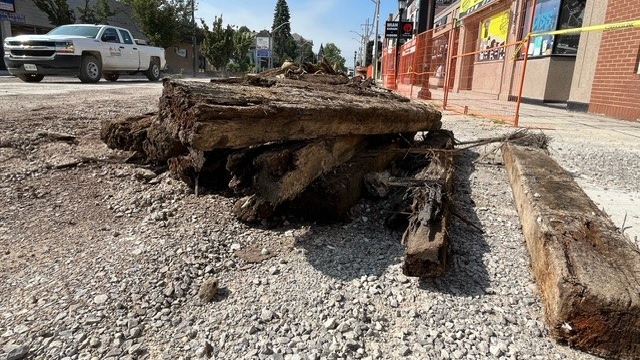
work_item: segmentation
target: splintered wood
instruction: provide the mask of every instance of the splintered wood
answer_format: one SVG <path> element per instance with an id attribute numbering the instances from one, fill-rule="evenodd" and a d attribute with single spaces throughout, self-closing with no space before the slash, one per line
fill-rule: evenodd
<path id="1" fill-rule="evenodd" d="M 453 191 L 453 156 L 451 152 L 434 150 L 430 164 L 413 177 L 418 183 L 409 190 L 413 199 L 409 224 L 403 236 L 403 242 L 407 247 L 403 268 L 403 273 L 408 276 L 427 277 L 435 277 L 445 274 L 449 245 L 449 238 L 447 230 L 450 214 L 450 207 L 449 198 Z M 453 134 L 441 132 L 435 141 L 441 144 L 441 150 L 453 150 Z"/>

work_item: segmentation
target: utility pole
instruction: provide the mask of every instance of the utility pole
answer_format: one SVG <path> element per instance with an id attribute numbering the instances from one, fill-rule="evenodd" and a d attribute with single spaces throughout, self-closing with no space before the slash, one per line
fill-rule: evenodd
<path id="1" fill-rule="evenodd" d="M 378 72 L 378 63 L 379 51 L 378 44 L 379 22 L 380 0 L 376 0 L 375 3 L 376 5 L 374 15 L 375 27 L 374 44 L 373 57 L 372 61 L 374 66 L 373 69 L 373 79 L 375 84 Z"/>
<path id="2" fill-rule="evenodd" d="M 369 39 L 369 20 L 367 17 L 365 24 L 361 24 L 364 26 L 363 39 L 362 38 L 363 46 L 363 50 L 364 48 L 363 55 L 361 61 L 361 66 L 366 66 L 366 58 Z"/>
<path id="3" fill-rule="evenodd" d="M 396 90 L 398 85 L 398 74 L 399 74 L 398 70 L 400 63 L 400 47 L 402 31 L 402 24 L 403 12 L 405 11 L 407 4 L 407 0 L 398 0 L 398 17 L 397 36 L 396 41 L 395 64 L 395 78 Z"/>
<path id="4" fill-rule="evenodd" d="M 197 0 L 191 0 L 192 23 L 192 33 L 193 55 L 193 76 L 196 77 L 197 75 L 197 64 L 198 60 L 197 56 L 196 37 L 196 33 L 195 12 L 195 1 Z"/>

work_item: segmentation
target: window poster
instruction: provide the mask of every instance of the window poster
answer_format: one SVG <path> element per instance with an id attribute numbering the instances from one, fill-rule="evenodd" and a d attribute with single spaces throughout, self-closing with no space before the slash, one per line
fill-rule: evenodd
<path id="1" fill-rule="evenodd" d="M 532 30 L 533 33 L 537 33 L 556 30 L 561 0 L 541 0 L 536 3 L 534 19 Z M 553 52 L 554 39 L 553 35 L 533 37 L 529 50 L 529 56 L 534 56 L 549 55 Z"/>
<path id="2" fill-rule="evenodd" d="M 586 1 L 587 0 L 573 0 L 569 1 L 565 0 L 561 9 L 558 24 L 558 29 L 564 29 L 577 28 L 582 26 Z M 572 35 L 560 35 L 556 36 L 554 54 L 560 54 L 573 55 L 577 54 L 577 50 L 579 42 L 580 36 L 579 34 L 574 34 Z"/>
<path id="3" fill-rule="evenodd" d="M 510 10 L 506 10 L 496 14 L 484 20 L 480 24 L 480 52 L 478 56 L 478 61 L 503 60 L 505 57 L 505 50 L 504 45 L 506 45 L 509 31 L 510 15 Z"/>

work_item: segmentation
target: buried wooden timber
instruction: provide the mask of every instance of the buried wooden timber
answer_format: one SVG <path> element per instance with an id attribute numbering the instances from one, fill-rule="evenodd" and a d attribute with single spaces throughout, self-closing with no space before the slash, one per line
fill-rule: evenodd
<path id="1" fill-rule="evenodd" d="M 258 196 L 274 204 L 279 204 L 284 201 L 293 199 L 298 195 L 312 182 L 318 177 L 351 158 L 364 140 L 364 136 L 341 136 L 339 137 L 317 140 L 295 150 L 290 148 L 283 150 L 277 148 L 256 157 L 253 163 L 257 170 L 253 180 L 253 187 Z"/>
<path id="2" fill-rule="evenodd" d="M 627 359 L 640 359 L 640 252 L 621 233 L 606 214 L 593 203 L 566 171 L 541 150 L 506 144 L 502 146 L 504 161 L 507 169 L 531 260 L 532 271 L 543 301 L 546 321 L 553 337 L 571 346 L 600 356 Z"/>
<path id="3" fill-rule="evenodd" d="M 393 160 L 402 154 L 394 150 L 401 148 L 398 140 L 387 144 L 379 145 L 374 148 L 360 150 L 350 160 L 326 173 L 308 186 L 302 193 L 289 204 L 296 213 L 309 218 L 325 221 L 349 221 L 349 211 L 361 198 L 364 186 L 363 179 L 367 173 L 383 171 Z"/>
<path id="4" fill-rule="evenodd" d="M 278 205 L 299 195 L 311 183 L 318 177 L 343 163 L 351 158 L 364 142 L 365 136 L 353 135 L 355 136 L 342 136 L 312 141 L 308 143 L 287 143 L 279 146 L 275 146 L 255 157 L 252 162 L 249 171 L 253 172 L 251 188 L 255 194 L 249 198 L 240 199 L 234 209 L 237 217 L 246 222 L 253 222 L 264 219 L 272 215 Z M 233 179 L 246 178 L 244 174 L 234 174 Z M 228 168 L 238 168 L 237 164 L 232 165 L 228 163 Z"/>
<path id="5" fill-rule="evenodd" d="M 368 135 L 435 130 L 441 127 L 441 114 L 429 105 L 385 96 L 362 96 L 367 91 L 343 86 L 344 94 L 337 91 L 338 86 L 319 85 L 298 81 L 304 87 L 296 87 L 276 82 L 273 86 L 267 87 L 236 84 L 221 84 L 165 80 L 160 105 L 159 117 L 167 133 L 178 136 L 180 141 L 187 146 L 196 150 L 207 151 L 219 148 L 243 148 L 273 142 L 294 141 L 344 135 Z M 334 90 L 317 90 L 323 88 Z"/>
<path id="6" fill-rule="evenodd" d="M 113 120 L 106 120 L 101 123 L 100 138 L 109 148 L 130 151 L 135 151 L 139 154 L 146 160 L 154 162 L 164 162 L 171 158 L 188 154 L 189 150 L 179 141 L 176 134 L 170 134 L 164 126 L 166 124 L 159 118 L 157 113 L 149 113 L 144 115 L 127 117 Z"/>
<path id="7" fill-rule="evenodd" d="M 113 120 L 109 120 L 103 121 L 101 125 L 100 138 L 109 148 L 130 151 L 143 152 L 143 143 L 147 138 L 147 131 L 152 122 L 156 120 L 157 113 L 148 113 L 143 115 L 129 117 Z"/>
<path id="8" fill-rule="evenodd" d="M 449 245 L 449 237 L 447 231 L 450 215 L 449 197 L 453 190 L 453 152 L 434 150 L 429 165 L 414 176 L 415 184 L 407 190 L 410 194 L 413 201 L 409 218 L 409 224 L 403 235 L 402 240 L 406 247 L 406 251 L 403 266 L 403 273 L 407 276 L 424 277 L 435 277 L 443 275 L 446 270 Z M 440 145 L 442 149 L 449 150 L 453 148 L 453 134 L 447 131 L 430 133 L 433 139 L 425 141 Z"/>

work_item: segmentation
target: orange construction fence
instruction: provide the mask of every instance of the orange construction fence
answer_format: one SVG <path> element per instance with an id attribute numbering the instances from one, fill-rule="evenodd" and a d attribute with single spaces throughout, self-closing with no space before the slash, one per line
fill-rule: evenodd
<path id="1" fill-rule="evenodd" d="M 408 97 L 426 100 L 441 108 L 465 114 L 476 115 L 517 124 L 521 86 L 524 75 L 522 63 L 517 54 L 521 48 L 521 43 L 505 44 L 484 43 L 478 44 L 478 38 L 472 38 L 460 44 L 460 31 L 453 22 L 444 26 L 424 32 L 407 41 L 398 49 L 392 45 L 383 50 L 381 73 L 383 86 L 396 91 Z"/>

